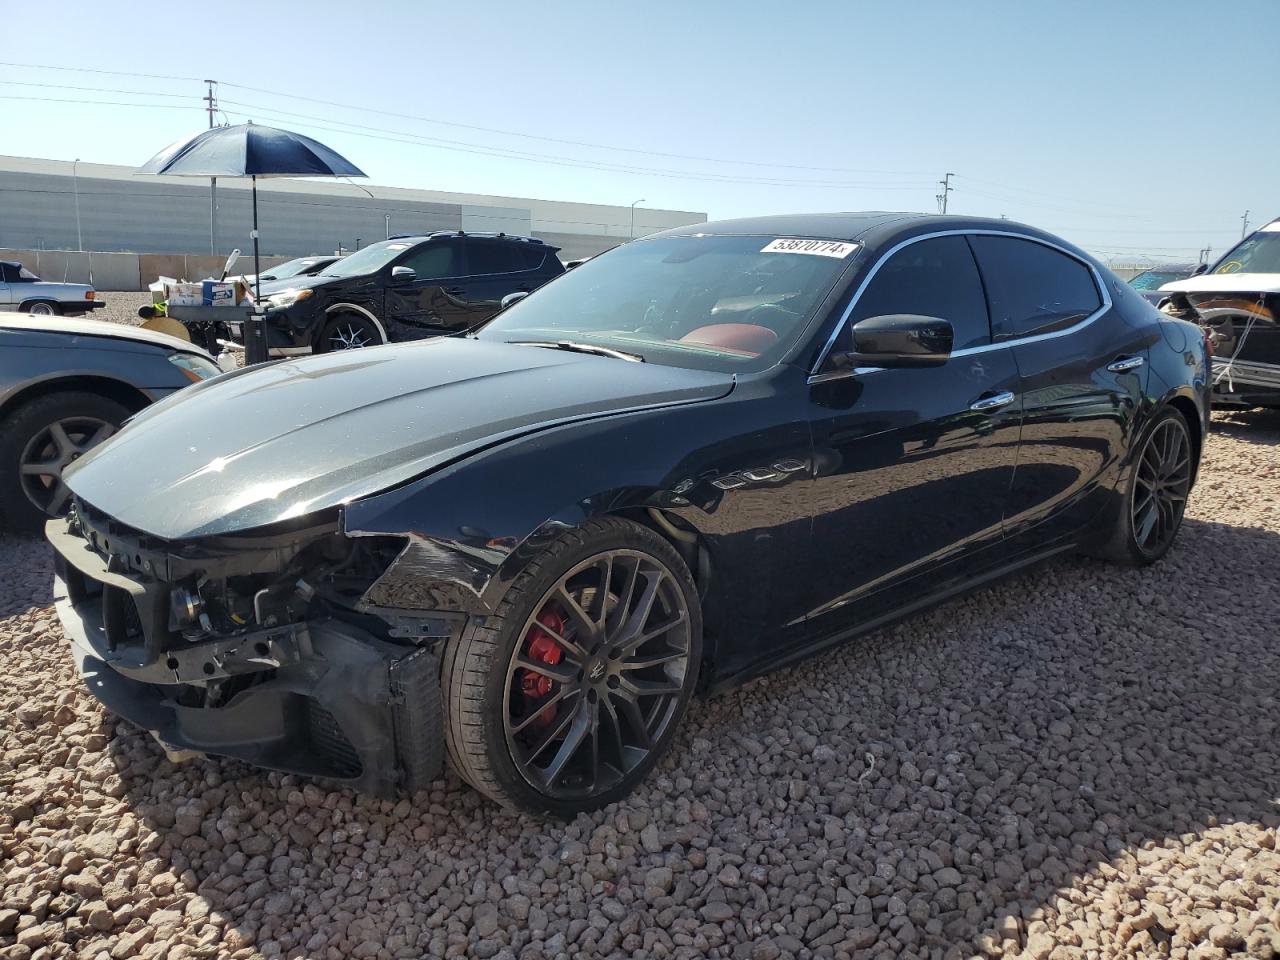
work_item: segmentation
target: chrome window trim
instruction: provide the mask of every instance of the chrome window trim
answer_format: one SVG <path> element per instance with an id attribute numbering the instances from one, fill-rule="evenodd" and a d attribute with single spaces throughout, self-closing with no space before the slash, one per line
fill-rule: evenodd
<path id="1" fill-rule="evenodd" d="M 808 378 L 808 383 L 815 383 L 846 376 L 866 373 L 885 368 L 859 368 L 820 372 L 839 335 L 844 328 L 866 289 L 887 260 L 909 245 L 929 239 L 952 236 L 1002 236 L 1041 244 L 1065 255 L 1086 267 L 1090 272 L 1101 300 L 1101 306 L 1091 314 L 1069 327 L 1060 330 L 1003 340 L 975 347 L 964 348 L 951 353 L 950 358 L 967 356 L 1004 348 L 1016 344 L 1036 342 L 1076 333 L 1110 310 L 1113 303 L 1105 282 L 1095 265 L 1057 243 L 1018 232 L 976 228 L 938 231 L 911 237 L 897 243 L 881 256 L 862 280 L 823 348 Z"/>

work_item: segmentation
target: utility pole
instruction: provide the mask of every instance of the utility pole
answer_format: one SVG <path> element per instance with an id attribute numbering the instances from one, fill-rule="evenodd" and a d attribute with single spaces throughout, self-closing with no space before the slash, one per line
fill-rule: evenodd
<path id="1" fill-rule="evenodd" d="M 956 174 L 952 173 L 946 173 L 943 180 L 938 182 L 941 188 L 941 192 L 935 197 L 939 206 L 939 213 L 945 215 L 947 211 L 949 193 L 954 189 L 950 184 L 950 179 Z"/>
<path id="2" fill-rule="evenodd" d="M 1249 213 L 1247 209 L 1242 216 L 1242 225 L 1241 240 L 1245 238 L 1247 232 Z"/>
<path id="3" fill-rule="evenodd" d="M 216 177 L 210 177 L 210 244 L 212 257 L 217 255 L 216 220 Z M 207 87 L 207 93 L 203 100 L 207 103 L 208 125 L 211 130 L 214 126 L 214 115 L 217 108 L 217 101 L 215 89 L 217 81 L 213 80 L 205 80 Z"/>
<path id="4" fill-rule="evenodd" d="M 1207 265 L 1210 261 L 1209 257 L 1212 249 L 1210 245 L 1205 245 L 1207 246 L 1199 251 L 1199 263 Z"/>

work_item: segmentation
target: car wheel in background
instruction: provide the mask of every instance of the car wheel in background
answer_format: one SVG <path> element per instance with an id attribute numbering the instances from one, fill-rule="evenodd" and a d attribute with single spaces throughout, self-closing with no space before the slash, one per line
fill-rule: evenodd
<path id="1" fill-rule="evenodd" d="M 48 302 L 40 301 L 32 303 L 26 305 L 25 312 L 31 315 L 40 316 L 59 316 L 61 312 L 57 305 Z"/>
<path id="2" fill-rule="evenodd" d="M 1165 555 L 1172 546 L 1182 522 L 1195 468 L 1195 451 L 1186 419 L 1177 409 L 1167 408 L 1154 419 L 1138 447 L 1129 475 L 1115 506 L 1109 513 L 1110 538 L 1098 552 L 1099 556 L 1130 565 L 1141 566 L 1155 562 Z"/>
<path id="3" fill-rule="evenodd" d="M 315 352 L 323 353 L 374 346 L 384 342 L 382 335 L 376 324 L 368 318 L 353 312 L 342 312 L 334 315 L 323 327 L 315 347 Z"/>
<path id="4" fill-rule="evenodd" d="M 9 526 L 21 531 L 37 532 L 49 517 L 64 514 L 71 496 L 61 477 L 63 469 L 94 446 L 113 434 L 132 412 L 114 400 L 89 392 L 69 391 L 45 395 L 24 403 L 7 415 L 0 429 L 0 510 Z"/>
<path id="5" fill-rule="evenodd" d="M 446 710 L 446 745 L 453 766 L 465 780 L 493 799 L 527 813 L 568 818 L 621 799 L 639 783 L 669 745 L 694 689 L 701 659 L 701 618 L 695 584 L 686 564 L 670 544 L 649 529 L 622 518 L 603 518 L 564 533 L 516 578 L 494 615 L 467 627 L 460 639 L 445 650 L 442 675 Z"/>

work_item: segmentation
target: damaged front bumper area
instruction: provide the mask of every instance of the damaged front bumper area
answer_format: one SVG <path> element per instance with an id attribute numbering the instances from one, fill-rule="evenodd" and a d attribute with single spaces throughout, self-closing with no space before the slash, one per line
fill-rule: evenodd
<path id="1" fill-rule="evenodd" d="M 391 627 L 377 617 L 361 614 L 350 604 L 399 544 L 356 543 L 339 535 L 336 522 L 303 524 L 266 534 L 171 544 L 124 527 L 79 502 L 68 518 L 50 521 L 45 532 L 56 553 L 55 601 L 74 659 L 89 690 L 112 712 L 152 733 L 168 751 L 192 751 L 236 758 L 263 767 L 344 783 L 379 797 L 420 789 L 442 774 L 443 729 L 436 642 L 456 626 L 423 618 Z"/>

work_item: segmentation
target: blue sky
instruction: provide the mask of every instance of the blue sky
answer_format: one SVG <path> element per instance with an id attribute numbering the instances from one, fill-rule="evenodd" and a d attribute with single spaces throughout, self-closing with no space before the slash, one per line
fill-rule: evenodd
<path id="1" fill-rule="evenodd" d="M 619 204 L 642 198 L 651 206 L 706 211 L 714 218 L 777 212 L 870 209 L 933 210 L 941 174 L 955 172 L 951 212 L 1011 217 L 1041 226 L 1102 254 L 1188 255 L 1209 243 L 1220 253 L 1238 236 L 1244 210 L 1255 224 L 1280 214 L 1280 122 L 1273 63 L 1280 13 L 1278 0 L 1237 0 L 1227 18 L 1199 2 L 798 2 L 516 2 L 216 3 L 196 8 L 133 0 L 127 3 L 6 4 L 5 37 L 45 37 L 36 47 L 6 42 L 1 61 L 171 76 L 166 80 L 0 65 L 0 153 L 138 165 L 163 146 L 206 125 L 199 79 L 214 78 L 231 122 L 247 118 L 312 134 L 346 155 L 379 184 Z M 165 105 L 150 107 L 20 100 L 15 96 Z"/>

